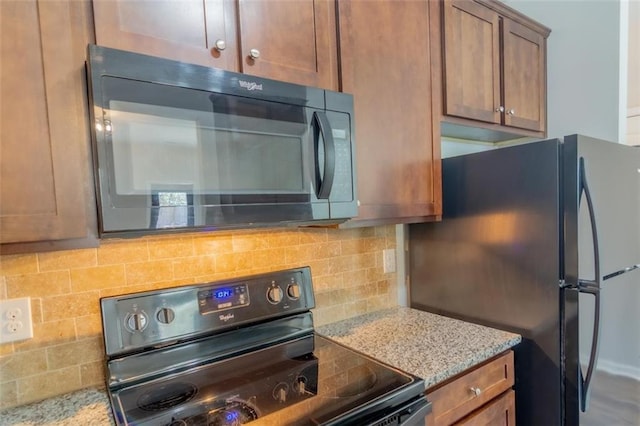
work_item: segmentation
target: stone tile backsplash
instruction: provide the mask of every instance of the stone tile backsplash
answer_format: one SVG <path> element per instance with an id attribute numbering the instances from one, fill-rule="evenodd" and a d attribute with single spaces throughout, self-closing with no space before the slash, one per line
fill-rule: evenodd
<path id="1" fill-rule="evenodd" d="M 316 297 L 315 322 L 316 326 L 397 305 L 396 273 L 383 274 L 381 250 L 396 247 L 394 225 L 343 230 L 322 228 L 225 232 L 142 238 L 133 240 L 104 240 L 99 248 L 19 255 L 0 256 L 0 298 L 30 297 L 34 327 L 34 339 L 0 345 L 0 408 L 16 406 L 87 387 L 104 385 L 104 353 L 99 303 L 100 297 L 209 281 L 307 265 L 311 267 Z"/>

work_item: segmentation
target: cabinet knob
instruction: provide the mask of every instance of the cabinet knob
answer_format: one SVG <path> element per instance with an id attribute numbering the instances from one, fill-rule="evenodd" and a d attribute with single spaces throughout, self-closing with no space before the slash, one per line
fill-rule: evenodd
<path id="1" fill-rule="evenodd" d="M 475 396 L 480 396 L 482 392 L 480 388 L 476 387 L 471 387 L 470 390 L 474 395 Z"/>
<path id="2" fill-rule="evenodd" d="M 260 51 L 257 49 L 250 49 L 249 54 L 249 56 L 253 59 L 258 59 L 260 56 Z"/>
<path id="3" fill-rule="evenodd" d="M 226 43 L 225 41 L 221 39 L 217 39 L 215 42 L 215 49 L 219 51 L 222 51 L 226 49 Z"/>
<path id="4" fill-rule="evenodd" d="M 515 110 L 513 109 L 509 109 L 507 112 L 508 115 L 515 115 Z"/>
<path id="5" fill-rule="evenodd" d="M 499 106 L 495 111 L 497 112 L 501 112 L 500 113 L 504 112 L 505 108 L 503 106 Z"/>

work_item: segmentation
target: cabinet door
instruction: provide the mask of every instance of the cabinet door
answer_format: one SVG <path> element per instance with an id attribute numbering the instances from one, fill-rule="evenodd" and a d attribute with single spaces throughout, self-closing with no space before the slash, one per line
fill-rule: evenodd
<path id="1" fill-rule="evenodd" d="M 16 243 L 83 238 L 87 236 L 87 217 L 88 188 L 93 186 L 89 177 L 87 114 L 83 80 L 86 45 L 89 41 L 87 22 L 90 10 L 87 3 L 79 1 L 22 1 L 0 1 L 0 26 L 1 30 L 0 131 L 1 152 L 0 161 L 0 243 Z"/>
<path id="2" fill-rule="evenodd" d="M 434 144 L 434 134 L 440 131 L 433 128 L 429 19 L 429 4 L 428 0 L 405 2 L 400 8 L 394 1 L 341 0 L 339 4 L 339 23 L 342 91 L 354 94 L 356 148 L 359 209 L 358 221 L 395 219 L 396 223 L 404 221 L 396 219 L 440 214 L 439 143 Z"/>
<path id="3" fill-rule="evenodd" d="M 335 28 L 335 2 L 331 0 L 281 0 L 275 1 L 253 0 L 239 0 L 239 16 L 241 47 L 241 68 L 244 73 L 311 86 L 315 86 L 337 90 L 337 50 Z"/>
<path id="4" fill-rule="evenodd" d="M 443 72 L 445 88 L 444 114 L 499 124 L 501 120 L 500 105 L 500 38 L 499 16 L 489 8 L 469 0 L 454 0 L 444 2 L 444 67 Z"/>
<path id="5" fill-rule="evenodd" d="M 235 21 L 235 2 L 231 0 L 157 0 L 151 1 L 129 0 L 93 0 L 96 37 L 96 43 L 103 46 L 130 51 L 234 71 L 238 71 L 237 43 Z"/>
<path id="6" fill-rule="evenodd" d="M 514 385 L 513 352 L 510 351 L 480 366 L 465 372 L 453 380 L 436 388 L 427 390 L 427 399 L 431 401 L 434 420 L 436 426 L 453 424 L 489 402 L 493 399 L 507 391 Z"/>
<path id="7" fill-rule="evenodd" d="M 484 425 L 491 426 L 515 426 L 515 392 L 511 390 L 505 393 L 488 404 L 484 406 L 455 424 L 457 426 L 480 426 Z"/>
<path id="8" fill-rule="evenodd" d="M 503 19 L 503 54 L 505 125 L 537 131 L 545 131 L 546 107 L 546 70 L 545 57 L 546 42 L 543 36 L 510 19 Z"/>

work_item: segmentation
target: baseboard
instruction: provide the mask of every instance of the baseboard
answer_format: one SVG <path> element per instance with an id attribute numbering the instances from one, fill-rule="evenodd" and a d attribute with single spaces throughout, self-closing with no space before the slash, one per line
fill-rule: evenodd
<path id="1" fill-rule="evenodd" d="M 636 366 L 632 366 L 621 364 L 606 360 L 599 359 L 597 363 L 597 370 L 603 371 L 610 374 L 625 376 L 640 381 L 640 367 Z"/>

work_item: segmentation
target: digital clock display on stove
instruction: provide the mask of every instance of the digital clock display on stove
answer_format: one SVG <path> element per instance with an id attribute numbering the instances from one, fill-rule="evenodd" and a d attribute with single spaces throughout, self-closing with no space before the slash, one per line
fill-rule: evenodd
<path id="1" fill-rule="evenodd" d="M 198 292 L 198 302 L 201 314 L 206 314 L 241 307 L 248 306 L 250 302 L 248 288 L 246 284 L 239 284 L 235 285 L 229 285 L 212 287 Z"/>
<path id="2" fill-rule="evenodd" d="M 219 289 L 214 291 L 214 298 L 219 300 L 222 299 L 226 299 L 230 297 L 234 294 L 232 289 L 226 288 L 224 289 Z"/>

